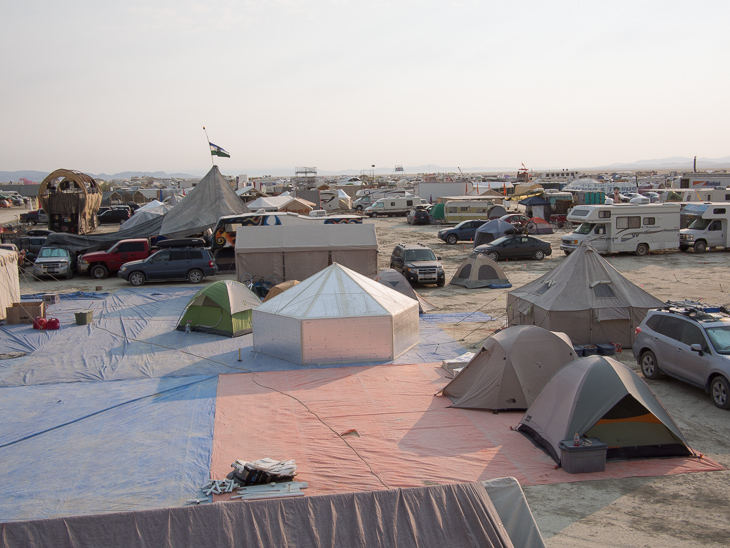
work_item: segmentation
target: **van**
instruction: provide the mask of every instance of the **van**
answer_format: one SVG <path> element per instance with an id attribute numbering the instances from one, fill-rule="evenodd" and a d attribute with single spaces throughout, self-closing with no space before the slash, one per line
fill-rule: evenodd
<path id="1" fill-rule="evenodd" d="M 411 209 L 415 209 L 418 206 L 428 206 L 429 204 L 426 200 L 416 196 L 409 196 L 407 197 L 393 197 L 381 198 L 377 200 L 370 206 L 364 209 L 364 213 L 370 217 L 387 216 L 406 216 Z"/>
<path id="2" fill-rule="evenodd" d="M 567 215 L 567 221 L 579 226 L 571 233 L 562 237 L 560 248 L 567 255 L 577 248 L 583 241 L 587 241 L 600 253 L 632 252 L 639 256 L 645 256 L 650 250 L 671 249 L 679 247 L 680 205 L 676 203 L 656 204 L 639 204 L 626 203 L 607 205 L 583 205 L 574 207 Z"/>
<path id="3" fill-rule="evenodd" d="M 688 209 L 695 210 L 697 214 L 695 220 L 686 228 L 681 229 L 679 247 L 681 251 L 686 251 L 691 248 L 696 252 L 701 253 L 710 248 L 721 247 L 726 249 L 730 248 L 730 232 L 729 228 L 730 214 L 730 202 L 723 202 L 719 203 L 688 204 L 683 211 L 683 215 Z"/>

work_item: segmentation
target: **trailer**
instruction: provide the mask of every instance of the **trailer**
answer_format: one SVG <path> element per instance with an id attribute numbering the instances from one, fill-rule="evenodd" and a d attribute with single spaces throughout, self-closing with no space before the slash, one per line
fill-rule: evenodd
<path id="1" fill-rule="evenodd" d="M 562 237 L 560 248 L 567 256 L 583 242 L 587 241 L 601 254 L 610 253 L 631 252 L 644 257 L 650 250 L 673 249 L 679 247 L 680 205 L 676 203 L 657 204 L 638 204 L 626 203 L 606 205 L 587 205 L 577 206 L 568 213 L 567 220 L 577 227 L 572 233 Z"/>
<path id="2" fill-rule="evenodd" d="M 720 203 L 688 204 L 682 213 L 696 213 L 696 218 L 688 227 L 680 230 L 680 238 L 679 247 L 681 251 L 686 251 L 692 248 L 696 253 L 701 253 L 708 249 L 720 247 L 730 249 L 730 202 L 722 202 Z M 690 212 L 685 211 L 689 208 Z"/>

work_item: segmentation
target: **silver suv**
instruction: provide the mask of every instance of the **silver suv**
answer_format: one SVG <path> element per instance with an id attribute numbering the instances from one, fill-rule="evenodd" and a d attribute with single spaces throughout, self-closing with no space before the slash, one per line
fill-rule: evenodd
<path id="1" fill-rule="evenodd" d="M 715 405 L 721 409 L 730 410 L 730 310 L 724 307 L 711 307 L 695 301 L 669 301 L 664 308 L 651 310 L 636 330 L 633 352 L 644 376 L 649 379 L 656 379 L 663 373 L 702 388 L 709 392 Z"/>

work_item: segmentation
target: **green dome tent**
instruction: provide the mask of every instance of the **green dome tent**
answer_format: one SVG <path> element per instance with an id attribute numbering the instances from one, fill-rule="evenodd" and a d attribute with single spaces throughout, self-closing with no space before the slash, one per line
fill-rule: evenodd
<path id="1" fill-rule="evenodd" d="M 259 299 L 246 285 L 230 280 L 215 282 L 203 288 L 195 294 L 186 306 L 177 327 L 178 330 L 184 331 L 188 322 L 190 322 L 191 330 L 233 337 L 240 336 L 252 332 L 252 310 L 262 303 Z"/>

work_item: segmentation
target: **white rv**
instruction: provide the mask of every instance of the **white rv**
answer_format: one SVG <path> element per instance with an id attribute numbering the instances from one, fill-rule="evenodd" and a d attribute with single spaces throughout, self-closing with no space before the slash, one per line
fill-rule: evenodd
<path id="1" fill-rule="evenodd" d="M 717 247 L 730 248 L 730 231 L 728 226 L 730 221 L 730 201 L 720 203 L 690 204 L 684 209 L 691 208 L 696 209 L 696 219 L 686 228 L 680 230 L 680 237 L 679 248 L 683 251 L 693 248 L 695 252 L 701 253 L 707 249 Z"/>
<path id="2" fill-rule="evenodd" d="M 387 216 L 406 216 L 409 211 L 419 206 L 428 206 L 429 204 L 426 200 L 416 196 L 410 196 L 406 197 L 391 197 L 381 198 L 377 200 L 370 206 L 365 209 L 364 213 L 370 217 Z"/>
<path id="3" fill-rule="evenodd" d="M 377 199 L 387 197 L 401 197 L 412 196 L 412 194 L 404 189 L 379 189 L 362 189 L 357 191 L 356 198 L 352 203 L 352 207 L 360 212 L 374 203 Z"/>
<path id="4" fill-rule="evenodd" d="M 632 252 L 640 256 L 646 255 L 651 250 L 670 249 L 679 247 L 680 205 L 676 203 L 657 204 L 638 204 L 626 203 L 609 205 L 583 205 L 574 207 L 567 215 L 567 220 L 579 227 L 571 233 L 562 237 L 560 249 L 569 255 L 582 241 L 587 241 L 600 253 Z"/>

